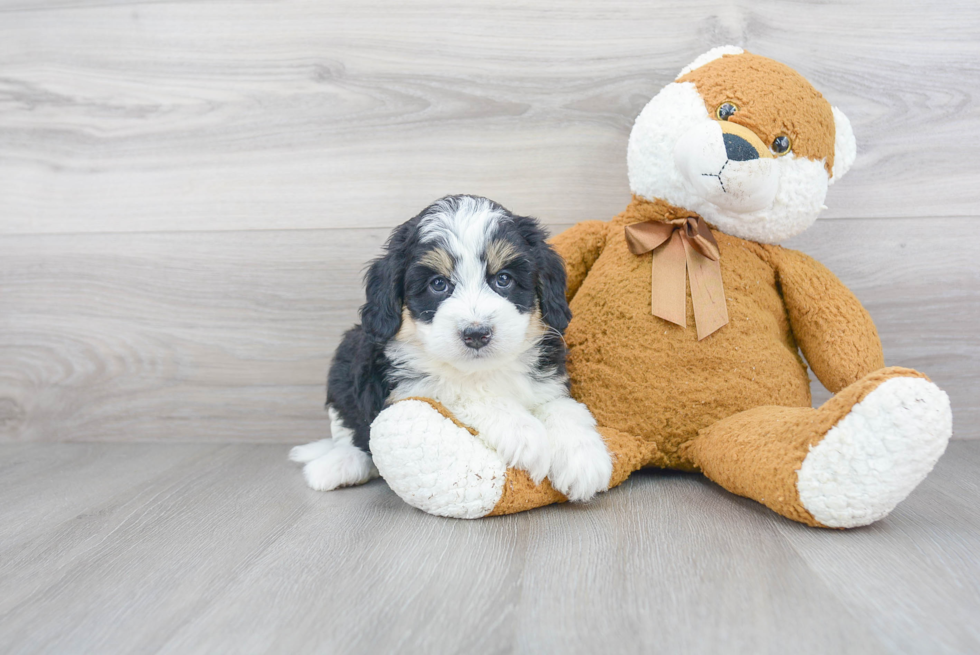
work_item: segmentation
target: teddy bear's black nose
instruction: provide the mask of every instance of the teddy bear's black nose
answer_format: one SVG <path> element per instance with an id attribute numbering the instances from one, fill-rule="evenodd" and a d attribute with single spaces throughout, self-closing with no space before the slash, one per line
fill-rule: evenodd
<path id="1" fill-rule="evenodd" d="M 725 133 L 723 137 L 728 159 L 735 161 L 746 161 L 759 159 L 759 154 L 755 148 L 744 138 L 735 134 Z"/>

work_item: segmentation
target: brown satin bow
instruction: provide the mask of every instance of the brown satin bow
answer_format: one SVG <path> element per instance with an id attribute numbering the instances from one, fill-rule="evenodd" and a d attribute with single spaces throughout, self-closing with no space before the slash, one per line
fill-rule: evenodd
<path id="1" fill-rule="evenodd" d="M 719 262 L 720 254 L 717 243 L 703 219 L 691 217 L 662 222 L 650 221 L 625 226 L 627 245 L 634 255 L 641 255 L 652 251 L 652 281 L 651 310 L 653 315 L 686 328 L 686 270 L 690 277 L 692 299 L 699 341 L 706 338 L 729 322 Z"/>

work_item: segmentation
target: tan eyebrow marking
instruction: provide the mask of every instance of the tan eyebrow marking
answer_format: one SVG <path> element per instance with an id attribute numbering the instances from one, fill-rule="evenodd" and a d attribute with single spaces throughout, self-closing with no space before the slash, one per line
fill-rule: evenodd
<path id="1" fill-rule="evenodd" d="M 441 248 L 435 248 L 425 253 L 420 259 L 419 263 L 430 268 L 440 274 L 446 277 L 451 277 L 454 267 L 453 258 L 448 252 Z"/>
<path id="2" fill-rule="evenodd" d="M 495 274 L 517 257 L 517 249 L 509 242 L 502 239 L 498 239 L 491 242 L 487 247 L 485 253 L 485 258 L 487 265 L 487 270 L 489 274 Z"/>

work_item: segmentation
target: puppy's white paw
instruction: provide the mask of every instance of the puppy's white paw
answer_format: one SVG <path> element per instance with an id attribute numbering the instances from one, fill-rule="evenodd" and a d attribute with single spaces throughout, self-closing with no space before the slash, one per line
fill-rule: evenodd
<path id="1" fill-rule="evenodd" d="M 378 476 L 378 472 L 369 455 L 360 449 L 352 445 L 344 443 L 334 443 L 334 445 L 322 455 L 310 461 L 304 466 L 303 473 L 308 485 L 314 490 L 327 491 L 341 487 L 362 484 Z"/>
<path id="2" fill-rule="evenodd" d="M 580 502 L 589 500 L 598 492 L 608 489 L 613 469 L 611 456 L 601 436 L 593 427 L 585 425 L 575 426 L 566 425 L 560 432 L 553 431 L 549 434 L 552 450 L 552 459 L 549 476 L 552 486 L 571 500 Z"/>
<path id="3" fill-rule="evenodd" d="M 508 466 L 525 470 L 536 484 L 541 482 L 548 474 L 551 461 L 551 450 L 546 430 L 542 422 L 530 414 L 521 413 L 495 422 L 494 426 L 488 429 L 489 433 L 480 432 L 481 437 L 494 448 Z"/>
<path id="4" fill-rule="evenodd" d="M 294 462 L 304 464 L 312 461 L 324 455 L 332 449 L 336 443 L 332 438 L 328 438 L 292 448 L 289 453 L 289 459 Z"/>

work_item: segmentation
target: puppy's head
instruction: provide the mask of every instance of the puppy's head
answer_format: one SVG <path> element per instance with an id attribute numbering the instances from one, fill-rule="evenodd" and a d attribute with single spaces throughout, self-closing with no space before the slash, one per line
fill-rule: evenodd
<path id="1" fill-rule="evenodd" d="M 441 199 L 395 230 L 386 247 L 386 254 L 371 265 L 367 275 L 367 302 L 361 309 L 363 328 L 376 342 L 399 341 L 416 344 L 432 360 L 465 371 L 485 370 L 514 359 L 538 343 L 550 329 L 562 333 L 571 317 L 565 297 L 566 280 L 563 262 L 545 241 L 545 233 L 533 219 L 515 215 L 488 199 L 471 196 L 451 196 Z"/>

